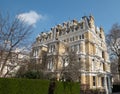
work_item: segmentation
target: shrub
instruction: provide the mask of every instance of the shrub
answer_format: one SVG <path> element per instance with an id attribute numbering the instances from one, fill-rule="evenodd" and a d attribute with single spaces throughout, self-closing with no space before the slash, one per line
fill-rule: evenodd
<path id="1" fill-rule="evenodd" d="M 55 94 L 80 94 L 80 87 L 79 83 L 69 82 L 57 82 L 57 86 L 55 90 Z"/>
<path id="2" fill-rule="evenodd" d="M 42 79 L 46 77 L 44 76 L 43 72 L 39 71 L 26 71 L 25 73 L 21 74 L 17 74 L 16 77 L 18 78 L 22 78 L 35 79 Z"/>
<path id="3" fill-rule="evenodd" d="M 46 80 L 34 79 L 15 79 L 1 78 L 0 81 L 0 94 L 48 94 L 48 90 L 50 82 L 51 81 Z M 63 82 L 56 82 L 55 90 L 54 94 L 79 94 L 80 90 L 79 83 L 77 83 L 67 82 L 66 88 L 64 88 Z M 70 90 L 71 88 L 72 92 Z"/>
<path id="4" fill-rule="evenodd" d="M 47 94 L 48 92 L 49 81 L 45 80 L 40 80 L 34 79 L 36 80 L 32 79 L 0 79 L 0 94 Z"/>

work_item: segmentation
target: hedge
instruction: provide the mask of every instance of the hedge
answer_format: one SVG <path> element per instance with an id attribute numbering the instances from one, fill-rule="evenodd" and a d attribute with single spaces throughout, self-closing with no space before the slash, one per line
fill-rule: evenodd
<path id="1" fill-rule="evenodd" d="M 55 94 L 80 94 L 80 87 L 79 83 L 68 82 L 62 83 L 64 82 L 57 82 L 56 91 L 55 89 Z"/>
<path id="2" fill-rule="evenodd" d="M 4 78 L 0 78 L 0 94 L 48 94 L 48 90 L 50 81 L 46 80 L 34 79 L 20 79 Z M 56 87 L 54 94 L 80 94 L 79 91 L 80 93 L 80 88 L 79 83 L 72 83 L 68 82 L 70 83 L 57 82 Z"/>

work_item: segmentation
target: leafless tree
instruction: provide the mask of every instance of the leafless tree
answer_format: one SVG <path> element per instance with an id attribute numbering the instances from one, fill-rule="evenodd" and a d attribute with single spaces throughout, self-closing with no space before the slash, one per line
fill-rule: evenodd
<path id="1" fill-rule="evenodd" d="M 45 51 L 41 51 L 41 57 L 37 58 L 32 58 L 33 56 L 31 54 L 30 58 L 31 56 L 30 61 L 30 63 L 28 65 L 28 70 L 32 70 L 41 71 L 45 71 L 47 67 L 47 52 Z"/>
<path id="2" fill-rule="evenodd" d="M 32 26 L 29 26 L 22 21 L 20 20 L 16 17 L 12 19 L 8 13 L 7 16 L 3 16 L 1 12 L 0 14 L 0 77 L 5 77 L 19 65 L 20 65 L 20 64 L 22 60 L 19 60 L 20 54 L 22 54 L 20 50 L 18 51 L 15 50 L 19 48 L 21 48 L 23 52 L 23 49 L 24 51 L 26 45 L 28 42 L 29 35 L 30 35 L 32 30 Z"/>
<path id="3" fill-rule="evenodd" d="M 106 39 L 107 42 L 110 55 L 110 58 L 113 59 L 115 58 L 113 57 L 118 58 L 118 73 L 120 78 L 120 25 L 118 24 L 114 24 L 111 29 L 109 33 L 107 34 Z"/>
<path id="4" fill-rule="evenodd" d="M 82 66 L 82 62 L 81 62 L 79 57 L 78 59 L 78 54 L 77 56 L 76 51 L 70 51 L 68 52 L 62 56 L 63 67 L 61 71 L 61 75 L 63 76 L 63 79 L 67 79 L 70 80 L 75 81 L 79 80 L 80 82 L 80 75 Z"/>
<path id="5" fill-rule="evenodd" d="M 120 83 L 118 72 L 118 68 L 117 70 L 118 64 L 118 60 L 115 58 L 111 60 L 111 71 L 113 78 L 113 84 L 117 84 Z"/>

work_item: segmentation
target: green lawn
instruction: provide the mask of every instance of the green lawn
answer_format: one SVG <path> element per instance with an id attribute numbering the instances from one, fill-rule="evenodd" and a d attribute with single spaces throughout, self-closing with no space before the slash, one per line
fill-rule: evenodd
<path id="1" fill-rule="evenodd" d="M 6 78 L 8 79 L 1 78 L 0 81 L 0 94 L 48 94 L 49 81 L 47 80 L 31 79 L 10 79 Z M 64 85 L 63 83 L 59 82 L 58 81 L 56 86 L 55 93 L 53 94 L 80 94 L 79 83 L 67 83 Z"/>

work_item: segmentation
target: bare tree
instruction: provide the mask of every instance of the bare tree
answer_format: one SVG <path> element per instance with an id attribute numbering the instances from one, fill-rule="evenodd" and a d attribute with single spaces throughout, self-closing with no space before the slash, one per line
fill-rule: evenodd
<path id="1" fill-rule="evenodd" d="M 62 56 L 63 67 L 61 71 L 61 75 L 63 76 L 63 79 L 66 79 L 74 81 L 80 80 L 80 75 L 81 77 L 80 73 L 81 73 L 82 62 L 81 62 L 79 57 L 78 59 L 78 54 L 77 56 L 76 51 L 70 51 L 68 52 Z"/>
<path id="2" fill-rule="evenodd" d="M 113 59 L 115 57 L 119 58 L 118 59 L 118 73 L 120 78 L 120 25 L 118 24 L 114 24 L 111 29 L 109 33 L 107 34 L 106 39 L 108 46 L 109 51 L 111 59 Z"/>
<path id="3" fill-rule="evenodd" d="M 118 72 L 118 68 L 117 70 L 118 65 L 118 61 L 115 57 L 115 59 L 112 59 L 111 62 L 111 71 L 113 78 L 113 84 L 117 84 L 120 83 Z"/>
<path id="4" fill-rule="evenodd" d="M 2 16 L 2 13 L 0 13 L 0 77 L 4 77 L 6 76 L 12 71 L 19 65 L 20 65 L 21 61 L 20 59 L 19 61 L 19 59 L 21 52 L 21 51 L 14 51 L 18 48 L 22 48 L 22 50 L 22 52 L 24 48 L 25 50 L 25 44 L 27 44 L 27 40 L 32 30 L 32 26 L 29 26 L 22 21 L 20 20 L 16 17 L 12 20 L 11 21 L 12 17 L 10 19 L 10 15 L 9 14 L 6 16 Z"/>

